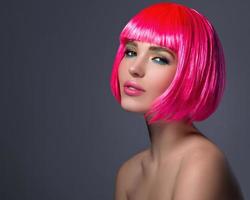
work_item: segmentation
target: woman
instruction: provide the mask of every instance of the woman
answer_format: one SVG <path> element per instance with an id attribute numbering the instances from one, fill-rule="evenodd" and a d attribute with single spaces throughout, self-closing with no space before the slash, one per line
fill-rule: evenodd
<path id="1" fill-rule="evenodd" d="M 142 10 L 129 21 L 120 34 L 120 43 L 115 60 L 111 77 L 111 88 L 113 94 L 124 110 L 143 114 L 148 128 L 151 144 L 149 148 L 135 155 L 124 163 L 119 169 L 116 177 L 115 200 L 238 200 L 243 199 L 239 186 L 232 172 L 223 152 L 194 126 L 193 121 L 201 121 L 206 119 L 217 109 L 225 88 L 225 64 L 223 50 L 218 37 L 211 23 L 202 15 L 195 10 L 179 4 L 163 2 L 152 5 Z"/>

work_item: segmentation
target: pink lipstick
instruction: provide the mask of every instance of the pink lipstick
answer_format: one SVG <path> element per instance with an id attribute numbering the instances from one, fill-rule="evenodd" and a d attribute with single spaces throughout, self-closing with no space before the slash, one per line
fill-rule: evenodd
<path id="1" fill-rule="evenodd" d="M 138 96 L 142 94 L 144 92 L 146 91 L 140 86 L 140 85 L 133 81 L 126 81 L 124 85 L 124 90 L 125 94 L 126 94 L 130 96 Z"/>

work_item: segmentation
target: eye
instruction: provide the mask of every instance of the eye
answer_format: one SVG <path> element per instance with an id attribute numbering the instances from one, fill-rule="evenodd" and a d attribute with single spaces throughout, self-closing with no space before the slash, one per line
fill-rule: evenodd
<path id="1" fill-rule="evenodd" d="M 151 60 L 153 60 L 157 63 L 161 65 L 164 65 L 169 64 L 169 60 L 167 58 L 161 57 L 156 57 Z"/>
<path id="2" fill-rule="evenodd" d="M 136 56 L 136 52 L 128 49 L 126 49 L 124 54 L 125 54 L 126 57 L 131 57 Z"/>

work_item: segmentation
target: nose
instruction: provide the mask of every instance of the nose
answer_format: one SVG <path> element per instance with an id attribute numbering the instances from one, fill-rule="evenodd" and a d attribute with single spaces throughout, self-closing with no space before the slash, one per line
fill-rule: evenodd
<path id="1" fill-rule="evenodd" d="M 141 58 L 137 58 L 134 62 L 129 68 L 129 70 L 128 68 L 130 74 L 135 77 L 143 77 L 145 74 L 145 64 Z"/>

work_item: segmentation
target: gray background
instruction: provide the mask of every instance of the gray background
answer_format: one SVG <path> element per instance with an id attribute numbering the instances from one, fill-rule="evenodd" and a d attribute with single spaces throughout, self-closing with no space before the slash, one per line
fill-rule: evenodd
<path id="1" fill-rule="evenodd" d="M 126 160 L 149 145 L 148 133 L 142 116 L 122 110 L 111 94 L 109 86 L 109 80 L 114 57 L 118 46 L 118 37 L 121 30 L 128 20 L 142 8 L 158 1 L 128 1 L 120 0 L 106 1 L 60 0 L 27 1 L 9 0 L 1 3 L 1 46 L 1 70 L 0 74 L 1 100 L 0 169 L 0 199 L 7 200 L 43 200 L 66 199 L 75 200 L 80 199 L 93 200 L 102 199 L 109 200 L 113 198 L 115 177 L 118 167 Z M 235 1 L 231 0 L 186 0 L 178 2 L 196 9 L 208 17 L 215 27 L 221 39 L 225 52 L 227 64 L 227 85 L 224 97 L 217 111 L 208 120 L 195 124 L 205 135 L 211 139 L 225 152 L 244 193 L 246 199 L 250 199 L 249 180 L 250 161 L 249 156 L 249 110 L 249 71 L 250 61 L 249 57 L 250 47 L 249 9 L 250 5 L 248 0 Z"/>

